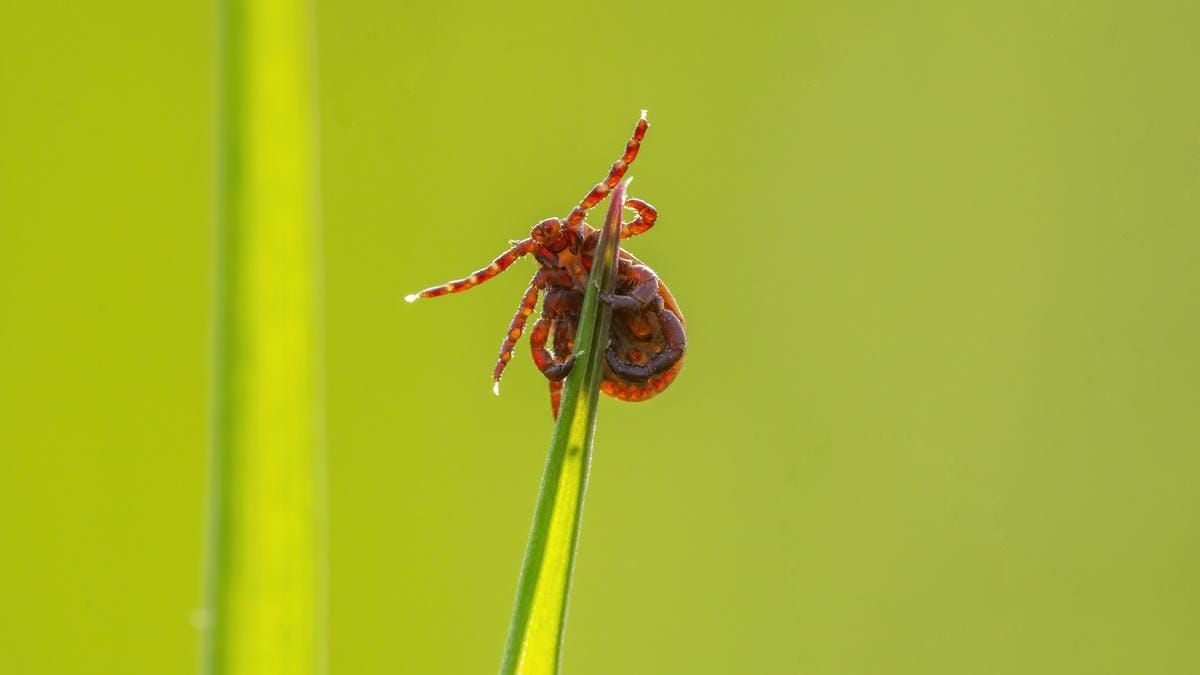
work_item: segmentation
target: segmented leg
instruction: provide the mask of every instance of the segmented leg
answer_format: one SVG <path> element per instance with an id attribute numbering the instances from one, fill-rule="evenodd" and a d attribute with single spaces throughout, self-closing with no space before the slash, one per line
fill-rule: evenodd
<path id="1" fill-rule="evenodd" d="M 642 200 L 634 198 L 628 198 L 625 203 L 624 207 L 635 211 L 638 215 L 632 222 L 622 223 L 621 232 L 621 238 L 624 239 L 641 234 L 652 228 L 658 217 L 657 211 L 653 206 Z"/>
<path id="2" fill-rule="evenodd" d="M 539 282 L 542 277 L 541 270 L 533 276 L 510 325 L 505 338 L 502 343 L 493 375 L 494 384 L 493 388 L 494 394 L 499 395 L 499 388 L 502 374 L 512 357 L 514 347 L 521 336 L 528 320 L 536 306 L 540 289 Z"/>
<path id="3" fill-rule="evenodd" d="M 573 352 L 575 334 L 577 327 L 578 319 L 565 318 L 561 318 L 555 321 L 554 328 L 554 352 L 557 360 L 561 360 Z"/>
<path id="4" fill-rule="evenodd" d="M 622 268 L 623 274 L 616 294 L 600 294 L 600 300 L 610 305 L 614 310 L 633 311 L 645 309 L 656 304 L 661 306 L 661 298 L 657 295 L 658 279 L 654 272 L 644 265 L 631 265 L 626 273 Z"/>
<path id="5" fill-rule="evenodd" d="M 554 320 L 554 349 L 556 358 L 560 360 L 568 358 L 573 348 L 578 322 L 577 317 L 569 316 Z M 556 420 L 560 409 L 562 390 L 565 383 L 561 380 L 550 380 L 549 385 L 552 414 Z"/>
<path id="6" fill-rule="evenodd" d="M 644 364 L 632 363 L 616 353 L 614 346 L 610 345 L 606 351 L 606 362 L 612 371 L 624 380 L 637 383 L 644 382 L 653 376 L 667 372 L 682 358 L 686 349 L 686 336 L 682 325 L 677 317 L 670 310 L 662 309 L 657 312 L 658 322 L 664 338 L 664 346 L 651 356 Z"/>
<path id="7" fill-rule="evenodd" d="M 570 289 L 574 279 L 567 270 L 542 267 L 534 274 L 508 329 L 505 339 L 502 343 L 493 376 L 494 382 L 493 391 L 499 396 L 499 385 L 502 374 L 512 357 L 513 349 L 523 332 L 529 318 L 536 307 L 539 290 L 554 289 Z M 560 290 L 547 293 L 543 310 L 545 312 L 554 310 L 554 299 L 564 294 L 577 293 L 569 290 Z"/>
<path id="8" fill-rule="evenodd" d="M 628 198 L 625 203 L 625 207 L 635 211 L 638 215 L 631 221 L 621 223 L 620 238 L 625 239 L 645 233 L 655 225 L 658 217 L 657 210 L 650 204 L 642 200 L 634 198 Z M 598 244 L 600 231 L 588 228 L 590 231 L 583 235 L 582 242 L 579 247 L 585 269 L 590 271 L 593 260 L 594 252 Z"/>
<path id="9" fill-rule="evenodd" d="M 552 414 L 556 420 L 558 416 L 561 402 L 562 391 L 564 384 L 562 381 L 550 381 L 549 383 L 550 399 Z"/>
<path id="10" fill-rule="evenodd" d="M 646 111 L 643 111 L 631 138 L 627 143 L 625 152 L 622 157 L 613 164 L 605 180 L 597 184 L 592 189 L 572 211 L 566 219 L 567 228 L 576 229 L 582 223 L 587 211 L 601 201 L 620 181 L 636 157 L 640 148 L 640 144 L 648 128 L 648 123 L 646 119 Z"/>
<path id="11" fill-rule="evenodd" d="M 554 320 L 543 315 L 535 324 L 530 336 L 531 353 L 536 366 L 550 381 L 562 381 L 569 373 L 575 362 L 573 354 L 559 360 L 546 349 L 546 343 Z"/>
<path id="12" fill-rule="evenodd" d="M 610 368 L 618 377 L 629 382 L 643 382 L 672 368 L 682 357 L 686 348 L 686 335 L 682 324 L 676 315 L 664 307 L 662 299 L 658 294 L 658 277 L 645 265 L 631 265 L 620 267 L 621 276 L 617 288 L 618 293 L 613 295 L 604 294 L 599 297 L 619 314 L 614 318 L 619 322 L 619 330 L 639 341 L 648 341 L 654 336 L 655 320 L 662 337 L 659 351 L 648 355 L 635 347 L 626 354 L 618 354 L 617 340 L 612 340 L 606 351 L 606 360 Z"/>
<path id="13" fill-rule="evenodd" d="M 534 251 L 538 247 L 532 239 L 526 239 L 515 243 L 510 249 L 499 256 L 488 266 L 477 271 L 463 279 L 452 281 L 440 286 L 435 286 L 407 296 L 405 300 L 410 303 L 420 298 L 431 298 L 467 290 L 496 276 L 508 268 L 521 257 Z"/>

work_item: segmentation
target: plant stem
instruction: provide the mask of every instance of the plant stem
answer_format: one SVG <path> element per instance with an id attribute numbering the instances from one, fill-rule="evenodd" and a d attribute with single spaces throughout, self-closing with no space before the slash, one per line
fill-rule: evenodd
<path id="1" fill-rule="evenodd" d="M 221 0 L 221 42 L 216 329 L 214 424 L 209 493 L 209 536 L 201 671 L 207 675 L 313 675 L 324 672 L 324 528 L 319 317 L 319 232 L 311 6 L 306 0 Z"/>
<path id="2" fill-rule="evenodd" d="M 620 223 L 627 181 L 615 187 L 585 294 L 576 341 L 576 364 L 565 383 L 558 420 L 555 425 L 518 586 L 518 590 L 500 675 L 551 675 L 559 671 L 569 592 L 593 443 L 599 394 L 612 310 L 598 299 L 600 292 L 611 293 L 615 285 Z"/>

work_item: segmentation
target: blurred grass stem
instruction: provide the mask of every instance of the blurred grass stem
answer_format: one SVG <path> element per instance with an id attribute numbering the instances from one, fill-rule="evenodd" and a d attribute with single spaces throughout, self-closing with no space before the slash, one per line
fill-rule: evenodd
<path id="1" fill-rule="evenodd" d="M 219 0 L 221 30 L 217 202 L 217 273 L 213 435 L 209 492 L 209 532 L 201 668 L 205 675 L 314 675 L 324 672 L 324 538 L 322 418 L 319 319 L 320 244 L 317 190 L 313 15 L 307 0 Z"/>

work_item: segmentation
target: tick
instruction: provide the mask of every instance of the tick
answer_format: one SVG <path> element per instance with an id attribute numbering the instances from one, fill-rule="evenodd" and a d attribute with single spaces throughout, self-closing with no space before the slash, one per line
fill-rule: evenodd
<path id="1" fill-rule="evenodd" d="M 500 274 L 525 255 L 532 255 L 539 265 L 507 330 L 493 374 L 493 390 L 498 396 L 501 377 L 538 303 L 539 293 L 544 295 L 541 311 L 529 338 L 534 363 L 549 381 L 552 413 L 557 417 L 563 383 L 576 361 L 572 353 L 586 285 L 600 233 L 585 221 L 586 214 L 619 183 L 637 156 L 648 127 L 644 110 L 621 158 L 614 163 L 603 181 L 595 185 L 564 219 L 553 217 L 535 224 L 527 239 L 509 242 L 512 246 L 489 265 L 464 278 L 406 296 L 408 302 L 466 291 Z M 686 349 L 685 321 L 676 300 L 652 269 L 622 248 L 618 262 L 618 276 L 614 293 L 600 298 L 612 307 L 613 315 L 601 389 L 607 395 L 626 401 L 645 401 L 666 389 L 679 374 Z M 623 204 L 637 216 L 620 227 L 621 240 L 644 233 L 656 224 L 658 214 L 653 205 L 632 197 Z"/>

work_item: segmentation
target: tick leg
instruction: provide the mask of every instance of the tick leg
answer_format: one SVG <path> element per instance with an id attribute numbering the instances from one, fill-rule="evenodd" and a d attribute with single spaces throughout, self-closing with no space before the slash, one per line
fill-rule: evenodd
<path id="1" fill-rule="evenodd" d="M 560 290 L 572 286 L 573 279 L 569 272 L 560 269 L 540 268 L 534 275 L 511 322 L 501 347 L 497 363 L 493 374 L 494 384 L 493 390 L 498 396 L 501 376 L 512 357 L 514 347 L 521 336 L 528 320 L 536 306 L 539 290 L 552 289 L 545 294 L 544 311 L 549 310 L 553 298 L 572 291 Z"/>
<path id="2" fill-rule="evenodd" d="M 559 412 L 563 387 L 564 385 L 562 381 L 549 381 L 550 400 L 553 418 L 557 419 Z"/>
<path id="3" fill-rule="evenodd" d="M 651 357 L 646 366 L 650 375 L 657 375 L 667 371 L 681 359 L 686 349 L 686 334 L 682 324 L 675 314 L 664 309 L 659 311 L 658 315 L 660 327 L 664 335 L 666 345 Z"/>
<path id="4" fill-rule="evenodd" d="M 554 320 L 554 350 L 557 357 L 561 359 L 570 354 L 573 348 L 577 325 L 577 319 L 570 317 Z M 559 413 L 562 391 L 564 384 L 562 380 L 551 380 L 549 383 L 552 413 L 556 420 Z"/>
<path id="5" fill-rule="evenodd" d="M 658 217 L 657 210 L 648 203 L 636 198 L 631 198 L 626 200 L 624 207 L 635 211 L 638 215 L 632 222 L 622 223 L 621 232 L 621 240 L 641 234 L 652 228 Z"/>
<path id="6" fill-rule="evenodd" d="M 625 152 L 622 157 L 613 164 L 606 178 L 591 189 L 583 199 L 572 211 L 567 217 L 566 222 L 568 228 L 575 229 L 582 223 L 587 211 L 601 201 L 620 181 L 636 157 L 640 148 L 640 144 L 648 128 L 648 123 L 646 119 L 646 111 L 643 111 L 631 138 L 627 143 Z"/>
<path id="7" fill-rule="evenodd" d="M 553 323 L 552 319 L 542 316 L 535 324 L 530 336 L 530 342 L 533 359 L 537 368 L 551 381 L 561 381 L 568 375 L 575 361 L 574 355 L 568 356 L 560 361 L 555 359 L 546 348 L 546 342 Z"/>
<path id="8" fill-rule="evenodd" d="M 583 292 L 570 288 L 557 288 L 546 293 L 542 309 L 543 317 L 553 320 L 554 340 L 554 361 L 563 362 L 571 353 L 574 347 L 574 340 L 584 297 Z"/>
<path id="9" fill-rule="evenodd" d="M 538 247 L 530 238 L 515 243 L 510 249 L 499 256 L 487 267 L 480 269 L 463 279 L 452 281 L 440 286 L 435 286 L 407 296 L 405 300 L 411 303 L 420 298 L 431 298 L 467 290 L 496 276 L 508 268 L 521 257 L 534 251 Z"/>
<path id="10" fill-rule="evenodd" d="M 626 239 L 646 232 L 657 222 L 657 212 L 653 206 L 639 199 L 631 198 L 626 200 L 625 206 L 639 213 L 634 220 L 627 223 L 622 223 L 620 234 L 620 239 Z M 585 269 L 590 272 L 593 260 L 599 239 L 600 231 L 593 229 L 583 235 L 579 247 Z"/>
<path id="11" fill-rule="evenodd" d="M 614 310 L 633 311 L 645 309 L 657 303 L 661 306 L 661 300 L 658 295 L 658 279 L 654 272 L 644 265 L 633 265 L 620 281 L 620 288 L 617 294 L 608 294 L 604 293 L 599 296 L 602 301 L 610 305 Z"/>
<path id="12" fill-rule="evenodd" d="M 541 269 L 533 277 L 510 324 L 508 331 L 500 349 L 498 360 L 493 373 L 494 386 L 493 391 L 499 396 L 499 384 L 504 371 L 512 357 L 514 348 L 523 332 L 529 317 L 533 313 L 538 298 L 540 282 L 542 278 Z"/>
<path id="13" fill-rule="evenodd" d="M 682 358 L 686 349 L 686 335 L 682 325 L 675 314 L 665 309 L 660 309 L 657 316 L 660 328 L 663 334 L 665 345 L 650 357 L 644 365 L 629 362 L 620 356 L 611 344 L 606 351 L 606 361 L 610 369 L 622 379 L 632 382 L 643 382 L 653 376 L 666 372 Z"/>
<path id="14" fill-rule="evenodd" d="M 565 319 L 559 319 L 555 321 L 554 348 L 556 359 L 562 360 L 572 353 L 574 345 L 574 341 L 577 324 L 577 320 Z"/>

